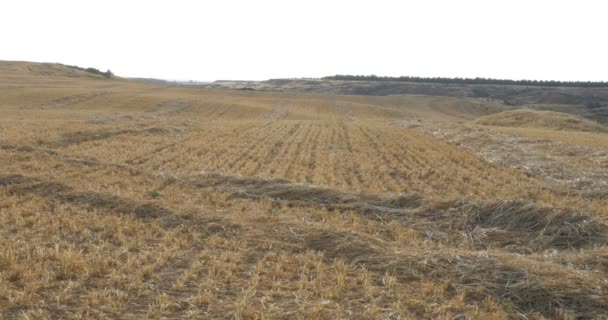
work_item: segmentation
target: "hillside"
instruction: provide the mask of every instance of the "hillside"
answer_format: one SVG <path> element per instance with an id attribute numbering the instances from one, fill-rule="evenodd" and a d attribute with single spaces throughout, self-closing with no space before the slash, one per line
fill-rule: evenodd
<path id="1" fill-rule="evenodd" d="M 380 96 L 395 95 L 422 95 L 446 97 L 461 97 L 487 99 L 501 102 L 506 106 L 516 107 L 527 106 L 533 108 L 537 105 L 543 105 L 544 109 L 569 112 L 603 123 L 608 123 L 608 88 L 539 87 L 532 87 L 508 85 L 472 85 L 378 81 L 305 80 L 277 79 L 265 81 L 217 81 L 204 87 L 213 88 L 244 89 L 275 91 L 332 94 Z"/>
<path id="2" fill-rule="evenodd" d="M 0 63 L 0 88 L 0 252 L 0 319 L 143 319 L 148 318 L 193 319 L 607 319 L 608 293 L 608 134 L 603 132 L 566 132 L 534 128 L 534 136 L 503 132 L 504 128 L 471 124 L 478 117 L 504 116 L 512 107 L 499 100 L 462 95 L 353 95 L 324 93 L 349 84 L 318 83 L 319 92 L 303 93 L 305 87 L 290 82 L 262 82 L 258 86 L 297 86 L 284 92 L 162 85 L 118 79 L 106 80 L 58 65 Z M 516 126 L 529 120 L 509 117 L 509 124 Z"/>
<path id="3" fill-rule="evenodd" d="M 474 120 L 474 123 L 483 125 L 511 127 L 536 128 L 572 131 L 585 131 L 608 132 L 608 127 L 603 126 L 595 122 L 585 119 L 581 117 L 559 112 L 547 111 L 542 111 L 526 109 L 518 109 L 516 110 L 506 111 L 481 117 Z"/>
<path id="4" fill-rule="evenodd" d="M 113 76 L 109 76 L 94 68 L 83 68 L 75 66 L 71 66 L 55 63 L 39 63 L 16 61 L 0 61 L 0 73 L 5 77 L 30 77 L 28 76 L 59 78 L 64 77 L 81 78 L 100 79 L 113 78 Z"/>
<path id="5" fill-rule="evenodd" d="M 401 82 L 416 83 L 456 84 L 491 85 L 510 85 L 532 87 L 536 86 L 541 87 L 565 87 L 588 88 L 597 88 L 608 87 L 608 82 L 600 81 L 581 81 L 527 80 L 514 80 L 506 79 L 484 78 L 479 77 L 473 78 L 462 78 L 458 77 L 454 78 L 446 77 L 428 77 L 406 76 L 394 77 L 386 76 L 364 75 L 335 75 L 321 78 L 323 80 L 365 81 Z"/>

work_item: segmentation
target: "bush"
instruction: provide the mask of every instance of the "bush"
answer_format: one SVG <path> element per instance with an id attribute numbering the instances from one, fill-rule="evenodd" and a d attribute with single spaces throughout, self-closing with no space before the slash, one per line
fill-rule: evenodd
<path id="1" fill-rule="evenodd" d="M 94 74 L 103 76 L 106 78 L 110 78 L 115 75 L 109 70 L 108 70 L 105 72 L 100 71 L 99 69 L 90 67 L 88 68 L 84 68 L 76 66 L 68 65 L 64 65 L 67 67 L 83 71 Z"/>

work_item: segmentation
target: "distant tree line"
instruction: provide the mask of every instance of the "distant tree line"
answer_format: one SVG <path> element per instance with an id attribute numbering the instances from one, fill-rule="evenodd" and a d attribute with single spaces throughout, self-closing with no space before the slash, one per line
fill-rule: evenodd
<path id="1" fill-rule="evenodd" d="M 520 80 L 497 79 L 487 78 L 456 78 L 434 77 L 414 77 L 410 76 L 392 77 L 369 75 L 336 75 L 324 77 L 321 79 L 330 80 L 366 81 L 384 81 L 403 82 L 426 83 L 457 84 L 481 84 L 504 85 L 538 86 L 561 87 L 608 87 L 608 82 L 590 82 L 571 81 Z"/>
<path id="2" fill-rule="evenodd" d="M 68 65 L 64 65 L 67 67 L 83 71 L 90 73 L 99 75 L 103 76 L 107 78 L 111 78 L 113 75 L 113 73 L 109 70 L 108 70 L 105 72 L 103 72 L 95 68 L 90 67 L 88 68 L 84 68 L 76 66 Z"/>

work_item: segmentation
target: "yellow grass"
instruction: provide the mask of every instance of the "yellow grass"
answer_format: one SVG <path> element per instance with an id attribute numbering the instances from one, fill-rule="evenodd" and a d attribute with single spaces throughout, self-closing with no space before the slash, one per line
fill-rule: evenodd
<path id="1" fill-rule="evenodd" d="M 529 128 L 519 128 L 497 127 L 492 128 L 497 131 L 515 133 L 534 139 L 549 139 L 568 144 L 590 146 L 588 147 L 597 148 L 608 152 L 608 134 L 591 132 L 563 131 Z"/>
<path id="2" fill-rule="evenodd" d="M 509 127 L 521 127 L 560 130 L 575 131 L 608 132 L 608 128 L 590 120 L 570 114 L 560 112 L 548 111 L 543 111 L 527 109 L 518 109 L 498 113 L 480 117 L 474 120 L 474 123 L 483 125 Z"/>
<path id="3" fill-rule="evenodd" d="M 342 96 L 201 89 L 140 84 L 120 79 L 89 78 L 85 75 L 66 75 L 64 70 L 36 65 L 33 71 L 19 64 L 0 64 L 0 266 L 0 317 L 22 319 L 142 318 L 317 319 L 396 319 L 419 318 L 456 319 L 503 319 L 521 317 L 602 318 L 608 303 L 606 272 L 608 231 L 605 198 L 585 198 L 582 192 L 555 187 L 541 175 L 490 162 L 467 149 L 442 141 L 415 128 L 396 125 L 394 121 L 406 119 L 424 126 L 437 121 L 460 127 L 462 122 L 499 107 L 481 100 L 414 96 L 392 97 Z"/>

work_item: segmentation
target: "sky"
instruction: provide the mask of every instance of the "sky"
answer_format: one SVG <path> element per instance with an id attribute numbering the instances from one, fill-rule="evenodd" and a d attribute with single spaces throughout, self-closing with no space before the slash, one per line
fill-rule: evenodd
<path id="1" fill-rule="evenodd" d="M 236 0 L 192 1 L 181 0 L 163 1 L 112 0 L 66 1 L 2 0 L 0 19 L 0 60 L 54 62 L 113 71 L 118 76 L 207 81 L 216 80 L 261 80 L 273 78 L 316 77 L 338 74 L 372 74 L 384 76 L 475 77 L 575 81 L 608 81 L 608 45 L 606 41 L 608 28 L 608 1 L 515 0 L 403 1 L 376 0 L 364 1 L 312 0 L 302 1 L 276 0 L 240 1 Z"/>

